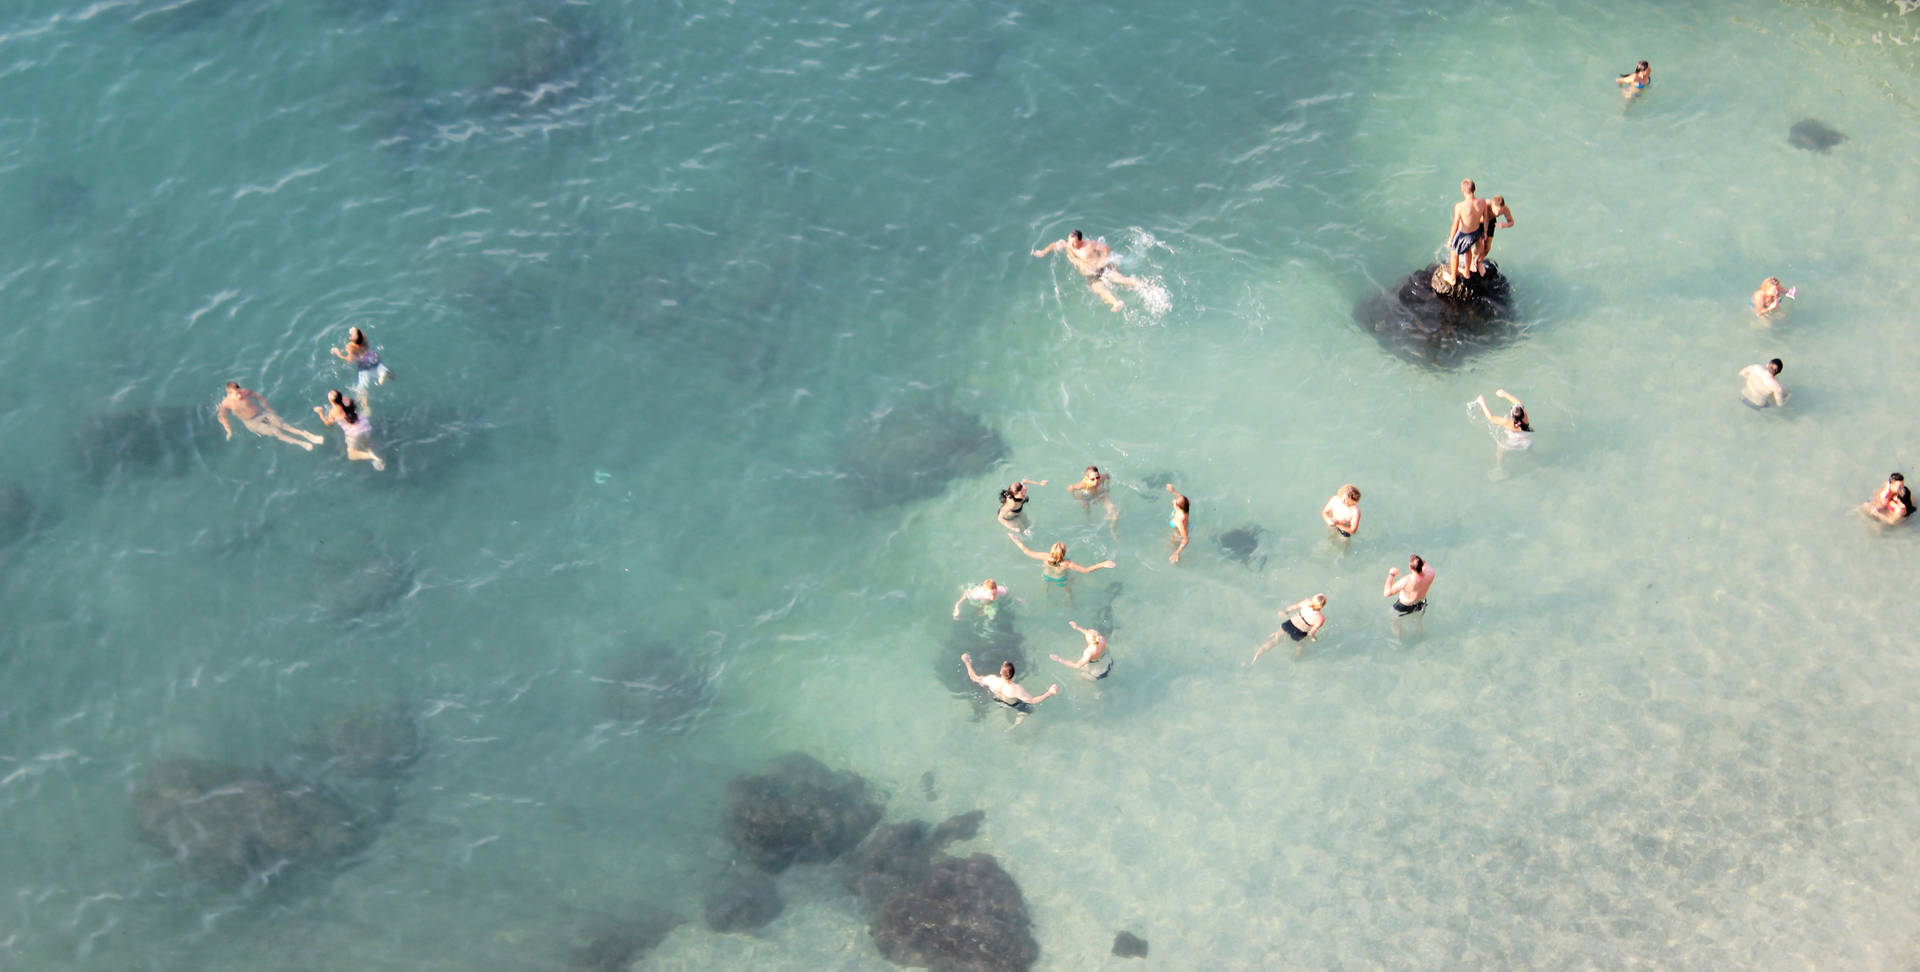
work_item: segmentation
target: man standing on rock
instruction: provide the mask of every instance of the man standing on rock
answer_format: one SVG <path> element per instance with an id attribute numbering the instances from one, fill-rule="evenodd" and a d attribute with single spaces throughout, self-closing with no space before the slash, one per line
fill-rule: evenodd
<path id="1" fill-rule="evenodd" d="M 1496 229 L 1512 228 L 1515 224 L 1512 212 L 1502 195 L 1496 195 L 1481 203 L 1485 218 L 1483 228 L 1483 237 L 1478 245 L 1476 261 L 1480 273 L 1485 273 L 1492 243 Z"/>
<path id="2" fill-rule="evenodd" d="M 1461 181 L 1462 200 L 1454 206 L 1448 246 L 1450 253 L 1448 283 L 1456 285 L 1462 280 L 1462 264 L 1466 263 L 1466 275 L 1478 273 L 1479 259 L 1477 245 L 1483 235 L 1483 228 L 1488 216 L 1486 209 L 1476 197 L 1474 181 L 1469 178 Z"/>

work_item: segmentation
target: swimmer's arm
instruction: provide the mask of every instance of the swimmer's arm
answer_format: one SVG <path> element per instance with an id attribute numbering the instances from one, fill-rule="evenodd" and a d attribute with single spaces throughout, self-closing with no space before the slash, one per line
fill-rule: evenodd
<path id="1" fill-rule="evenodd" d="M 341 349 L 335 348 L 330 350 L 333 355 L 343 360 L 351 360 L 345 351 Z"/>
<path id="2" fill-rule="evenodd" d="M 1062 238 L 1052 243 L 1041 249 L 1032 251 L 1032 255 L 1037 258 L 1046 256 L 1063 248 L 1067 245 L 1066 239 Z"/>
<path id="3" fill-rule="evenodd" d="M 231 440 L 231 428 L 228 419 L 227 414 L 229 410 L 229 406 L 223 402 L 217 409 L 216 414 L 218 422 L 225 431 L 227 439 Z"/>
<path id="4" fill-rule="evenodd" d="M 1495 393 L 1497 397 L 1504 399 L 1514 405 L 1522 405 L 1522 402 L 1503 389 L 1497 389 Z"/>
<path id="5" fill-rule="evenodd" d="M 1398 592 L 1398 588 L 1395 583 L 1395 579 L 1399 572 L 1398 568 L 1390 568 L 1383 584 L 1383 592 L 1382 596 L 1387 597 L 1393 596 Z M 1415 575 L 1409 575 L 1409 581 L 1410 579 Z"/>
<path id="6" fill-rule="evenodd" d="M 1029 704 L 1038 704 L 1058 693 L 1058 687 L 1057 683 L 1049 686 L 1048 690 L 1040 696 L 1034 697 L 1024 689 L 1017 687 L 1021 700 Z"/>
<path id="7" fill-rule="evenodd" d="M 1777 407 L 1778 406 L 1784 406 L 1788 397 L 1788 393 L 1784 387 L 1776 384 L 1776 387 L 1770 392 Z"/>
<path id="8" fill-rule="evenodd" d="M 1016 536 L 1010 534 L 1009 537 L 1020 549 L 1024 554 L 1033 559 L 1040 560 L 1045 560 L 1047 556 L 1029 548 Z"/>
<path id="9" fill-rule="evenodd" d="M 1024 478 L 1020 480 L 1023 484 L 1035 486 L 1043 486 L 1048 485 L 1048 481 L 1044 480 L 1036 481 Z"/>
<path id="10" fill-rule="evenodd" d="M 1116 567 L 1116 563 L 1110 559 L 1089 566 L 1084 566 L 1067 560 L 1064 565 L 1082 574 L 1087 574 L 1099 569 L 1110 568 Z"/>
<path id="11" fill-rule="evenodd" d="M 1050 654 L 1050 658 L 1070 668 L 1078 670 L 1085 668 L 1088 663 L 1084 656 L 1080 662 L 1070 662 L 1056 654 Z"/>
<path id="12" fill-rule="evenodd" d="M 952 615 L 954 619 L 958 619 L 960 612 L 961 605 L 967 600 L 967 596 L 964 592 L 959 599 L 955 603 L 952 610 Z"/>
<path id="13" fill-rule="evenodd" d="M 964 653 L 960 656 L 968 676 L 976 684 L 985 684 L 983 678 L 976 673 L 971 665 L 970 654 Z"/>
<path id="14" fill-rule="evenodd" d="M 1497 228 L 1511 228 L 1517 224 L 1513 217 L 1511 207 L 1506 207 L 1496 218 L 1495 224 Z M 1504 223 L 1497 222 L 1500 219 L 1505 219 Z"/>

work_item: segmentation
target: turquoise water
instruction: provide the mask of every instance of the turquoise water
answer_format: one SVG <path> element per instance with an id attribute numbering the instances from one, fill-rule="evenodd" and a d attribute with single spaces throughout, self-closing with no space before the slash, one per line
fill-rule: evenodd
<path id="1" fill-rule="evenodd" d="M 1920 851 L 1909 532 L 1880 533 L 1849 512 L 1894 468 L 1913 474 L 1912 249 L 1920 187 L 1920 14 L 1877 2 L 1467 6 L 1197 4 L 1127 7 L 222 0 L 92 4 L 23 0 L 1 13 L 0 285 L 16 337 L 0 348 L 0 481 L 26 489 L 35 514 L 0 566 L 0 876 L 0 968 L 528 969 L 562 965 L 587 926 L 647 903 L 688 917 L 647 959 L 657 968 L 888 969 L 833 867 L 798 866 L 779 877 L 788 910 L 756 937 L 708 932 L 699 900 L 736 861 L 720 822 L 726 780 L 801 749 L 886 791 L 890 821 L 986 810 L 978 840 L 1021 884 L 1046 969 L 1101 967 L 1118 928 L 1150 940 L 1154 967 L 1898 967 L 1915 952 Z M 428 741 L 353 867 L 317 867 L 266 888 L 192 881 L 135 827 L 136 790 L 156 762 L 182 757 L 301 773 L 295 750 L 317 721 L 387 699 L 413 707 Z M 1519 222 L 1496 242 L 1524 336 L 1450 371 L 1407 364 L 1353 325 L 1354 303 L 1436 258 L 1462 175 L 1508 197 Z M 337 433 L 312 454 L 211 423 L 221 384 L 240 379 L 294 422 L 352 376 L 327 351 L 360 324 L 398 376 L 369 397 L 385 473 L 344 460 Z M 1018 728 L 955 697 L 947 611 L 963 585 L 990 575 L 1012 586 L 1034 688 L 1063 687 Z M 864 432 L 929 404 L 976 416 L 1005 442 L 1003 460 L 924 496 L 875 495 L 850 473 Z M 632 724 L 605 700 L 638 645 L 675 645 L 701 699 L 671 728 Z M 1032 543 L 1119 562 L 1056 599 L 992 521 L 997 488 L 1036 478 Z M 1027 253 L 1080 226 L 1156 287 L 1110 315 L 1061 261 Z M 76 446 L 93 416 L 168 407 L 161 461 L 90 474 Z M 1439 571 L 1423 633 L 1396 640 L 1377 584 L 1416 551 Z M 1324 590 L 1330 625 L 1303 658 L 1245 663 L 1283 605 Z M 1461 403 L 1503 387 L 1528 402 L 1537 446 L 1502 461 Z M 1110 625 L 1117 672 L 1097 690 L 1048 663 L 1097 618 Z M 1781 356 L 1791 406 L 1757 415 L 1735 401 L 1740 367 Z M 1314 512 L 1343 481 L 1364 490 L 1364 529 L 1345 551 L 1328 545 Z M 1091 462 L 1115 474 L 1116 523 L 1086 517 L 1063 489 Z M 1165 560 L 1165 477 L 1193 498 L 1195 541 L 1177 568 Z M 1769 273 L 1800 289 L 1786 320 L 1756 325 L 1745 297 Z M 1825 155 L 1789 147 L 1787 127 L 1812 116 L 1849 135 Z M 1610 78 L 1641 56 L 1654 63 L 1654 90 L 1625 112 Z M 1261 530 L 1251 564 L 1227 557 L 1222 532 Z"/>

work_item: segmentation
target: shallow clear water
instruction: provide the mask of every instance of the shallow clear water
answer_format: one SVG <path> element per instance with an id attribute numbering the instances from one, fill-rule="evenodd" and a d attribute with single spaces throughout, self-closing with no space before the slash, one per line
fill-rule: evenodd
<path id="1" fill-rule="evenodd" d="M 1897 966 L 1916 949 L 1916 810 L 1910 532 L 1880 534 L 1851 513 L 1892 468 L 1911 472 L 1912 335 L 1920 17 L 1890 4 L 1337 5 L 1108 7 L 234 0 L 73 4 L 30 0 L 1 13 L 0 289 L 16 338 L 0 348 L 0 480 L 28 490 L 34 523 L 0 564 L 0 849 L 0 968 L 520 968 L 556 965 L 595 920 L 648 902 L 690 917 L 650 957 L 659 967 L 887 968 L 832 867 L 782 874 L 789 909 L 758 937 L 708 933 L 698 902 L 736 857 L 719 824 L 725 781 L 797 748 L 886 790 L 889 820 L 987 811 L 978 840 L 1021 883 L 1047 969 L 1102 965 L 1117 928 L 1148 938 L 1155 967 Z M 135 789 L 157 760 L 284 766 L 311 725 L 360 703 L 392 699 L 416 706 L 430 742 L 358 863 L 240 892 L 190 880 L 134 826 Z M 1449 371 L 1406 363 L 1354 326 L 1354 303 L 1436 258 L 1461 176 L 1508 197 L 1519 223 L 1496 242 L 1525 336 Z M 327 353 L 358 322 L 398 376 L 369 397 L 387 471 L 216 427 L 220 384 L 238 378 L 294 422 L 351 375 Z M 863 431 L 931 402 L 977 416 L 1006 442 L 1003 462 L 909 503 L 878 503 L 848 474 Z M 948 609 L 962 585 L 991 575 L 1011 585 L 1036 691 L 1058 677 L 1063 692 L 1017 728 L 954 697 Z M 633 726 L 607 707 L 608 681 L 642 643 L 679 645 L 711 695 L 680 733 Z M 176 451 L 158 466 L 89 475 L 75 447 L 91 416 L 166 406 Z M 991 520 L 1000 484 L 1047 478 L 1029 508 L 1035 546 L 1063 539 L 1078 561 L 1118 560 L 1059 602 Z M 1026 255 L 1075 226 L 1104 237 L 1154 292 L 1109 315 L 1060 259 Z M 1394 639 L 1377 584 L 1416 551 L 1440 573 L 1422 635 Z M 1502 462 L 1462 404 L 1504 386 L 1529 403 L 1538 445 Z M 1281 651 L 1244 666 L 1280 606 L 1324 590 L 1330 626 L 1298 664 Z M 1050 664 L 1095 617 L 1110 624 L 1117 671 L 1098 690 Z M 1364 489 L 1365 527 L 1347 551 L 1329 546 L 1314 512 L 1345 481 Z M 1755 414 L 1735 400 L 1741 366 L 1783 357 L 1790 408 Z M 1114 472 L 1117 523 L 1086 517 L 1063 489 L 1090 462 Z M 1194 499 L 1195 541 L 1178 568 L 1165 560 L 1166 476 Z M 1800 289 L 1788 319 L 1757 326 L 1745 297 L 1769 273 Z M 1652 93 L 1624 113 L 1610 78 L 1640 56 L 1655 65 Z M 1824 155 L 1788 146 L 1787 127 L 1814 116 L 1849 136 Z M 1263 530 L 1252 564 L 1230 560 L 1218 537 L 1239 526 Z"/>

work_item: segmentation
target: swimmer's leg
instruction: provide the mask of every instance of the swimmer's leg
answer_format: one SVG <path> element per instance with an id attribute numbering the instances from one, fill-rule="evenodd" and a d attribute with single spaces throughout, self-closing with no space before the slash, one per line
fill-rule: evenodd
<path id="1" fill-rule="evenodd" d="M 274 437 L 282 441 L 297 445 L 310 452 L 315 448 L 316 442 L 294 436 L 282 428 L 277 427 L 271 433 Z"/>
<path id="2" fill-rule="evenodd" d="M 1103 279 L 1090 282 L 1090 289 L 1098 296 L 1107 303 L 1113 312 L 1120 312 L 1125 304 L 1114 295 Z"/>
<path id="3" fill-rule="evenodd" d="M 376 471 L 383 471 L 385 467 L 384 460 L 369 449 L 358 448 L 349 442 L 347 453 L 349 460 L 368 460 Z"/>
<path id="4" fill-rule="evenodd" d="M 1145 280 L 1126 276 L 1116 271 L 1109 271 L 1105 277 L 1105 281 L 1122 286 L 1137 289 L 1145 285 Z"/>
<path id="5" fill-rule="evenodd" d="M 299 437 L 311 444 L 307 447 L 311 450 L 311 445 L 316 445 L 324 441 L 323 437 L 291 425 L 277 415 L 271 415 L 270 420 L 277 432 Z M 279 436 L 285 440 L 286 435 Z"/>

